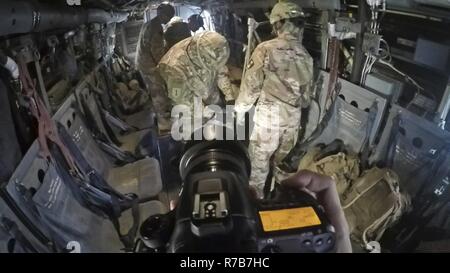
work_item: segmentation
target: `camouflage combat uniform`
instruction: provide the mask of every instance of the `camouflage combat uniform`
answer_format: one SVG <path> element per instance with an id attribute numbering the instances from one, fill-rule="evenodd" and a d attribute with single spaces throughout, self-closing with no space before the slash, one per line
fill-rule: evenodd
<path id="1" fill-rule="evenodd" d="M 249 154 L 252 164 L 250 184 L 256 188 L 258 194 L 260 198 L 271 166 L 272 155 L 274 164 L 278 165 L 295 145 L 300 125 L 301 113 L 301 108 L 309 106 L 310 100 L 310 90 L 313 74 L 313 63 L 312 59 L 301 43 L 300 29 L 294 30 L 287 29 L 279 34 L 277 38 L 260 44 L 255 50 L 249 63 L 241 87 L 240 93 L 236 103 L 236 112 L 245 112 L 251 109 L 255 102 L 257 102 L 255 112 L 254 121 L 255 125 L 250 139 Z"/>
<path id="2" fill-rule="evenodd" d="M 228 70 L 226 66 L 229 56 L 229 48 L 226 39 L 218 33 L 207 31 L 193 36 L 182 41 L 173 46 L 162 59 L 157 68 L 166 84 L 167 92 L 173 106 L 178 105 L 184 105 L 189 106 L 193 114 L 194 98 L 197 97 L 201 98 L 203 105 L 216 104 L 220 104 L 221 98 L 220 90 L 224 95 L 226 100 L 234 100 L 234 90 L 228 75 Z"/>
<path id="3" fill-rule="evenodd" d="M 170 113 L 170 105 L 164 89 L 164 83 L 157 71 L 157 66 L 159 62 L 164 55 L 166 51 L 163 28 L 159 19 L 155 18 L 142 27 L 137 47 L 136 60 L 136 68 L 140 71 L 149 90 L 156 113 L 163 115 Z"/>

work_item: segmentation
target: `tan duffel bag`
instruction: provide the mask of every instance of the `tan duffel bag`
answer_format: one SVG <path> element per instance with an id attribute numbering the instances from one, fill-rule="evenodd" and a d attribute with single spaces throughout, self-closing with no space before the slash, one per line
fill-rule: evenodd
<path id="1" fill-rule="evenodd" d="M 373 245 L 380 245 L 376 243 L 380 239 L 386 230 L 397 222 L 403 213 L 409 209 L 410 205 L 410 200 L 408 196 L 400 193 L 398 176 L 391 169 L 380 169 L 376 167 L 363 173 L 361 177 L 354 181 L 344 194 L 340 196 L 345 215 L 349 225 L 352 241 L 359 243 L 368 250 L 373 251 Z"/>
<path id="2" fill-rule="evenodd" d="M 298 170 L 309 170 L 314 172 L 332 177 L 335 181 L 337 185 L 337 189 L 340 196 L 349 188 L 353 180 L 356 180 L 360 175 L 359 158 L 354 155 L 342 153 L 331 155 L 317 161 L 315 161 L 316 156 L 322 151 L 319 147 L 315 147 L 308 151 L 300 162 Z"/>

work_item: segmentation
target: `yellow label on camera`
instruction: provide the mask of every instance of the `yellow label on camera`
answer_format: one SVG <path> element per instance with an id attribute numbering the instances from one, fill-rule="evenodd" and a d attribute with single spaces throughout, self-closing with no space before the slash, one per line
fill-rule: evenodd
<path id="1" fill-rule="evenodd" d="M 304 207 L 302 208 L 296 208 L 277 210 L 264 211 L 260 211 L 259 214 L 263 227 L 263 231 L 267 232 L 285 230 L 314 226 L 322 224 L 318 216 L 312 207 Z"/>

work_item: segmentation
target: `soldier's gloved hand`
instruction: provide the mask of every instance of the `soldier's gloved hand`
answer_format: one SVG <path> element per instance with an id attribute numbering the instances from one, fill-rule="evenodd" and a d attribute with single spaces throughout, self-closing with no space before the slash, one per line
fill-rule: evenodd
<path id="1" fill-rule="evenodd" d="M 340 202 L 335 182 L 332 178 L 309 171 L 303 170 L 282 182 L 283 184 L 311 193 L 315 196 L 319 203 L 324 208 L 325 212 L 331 223 L 335 227 L 336 235 L 336 251 L 339 253 L 351 253 L 352 251 L 349 228 L 342 208 Z"/>
<path id="2" fill-rule="evenodd" d="M 238 85 L 232 84 L 233 96 L 234 98 L 238 98 L 240 91 L 240 87 Z"/>

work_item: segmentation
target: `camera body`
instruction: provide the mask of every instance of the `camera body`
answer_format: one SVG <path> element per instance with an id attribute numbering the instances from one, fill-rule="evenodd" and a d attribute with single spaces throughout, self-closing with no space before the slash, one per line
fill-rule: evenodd
<path id="1" fill-rule="evenodd" d="M 250 172 L 250 164 L 245 147 L 239 143 L 230 141 L 195 142 L 189 146 L 180 162 L 180 174 L 183 181 L 183 187 L 176 209 L 166 215 L 155 215 L 146 220 L 141 227 L 141 236 L 146 246 L 155 250 L 175 253 L 180 252 L 223 252 L 268 253 L 287 252 L 291 253 L 314 252 L 330 252 L 334 250 L 335 240 L 334 231 L 321 208 L 313 197 L 304 192 L 278 185 L 271 199 L 257 200 L 252 196 L 248 183 Z"/>
<path id="2" fill-rule="evenodd" d="M 322 207 L 318 205 L 317 200 L 307 193 L 294 188 L 290 188 L 282 185 L 278 185 L 274 192 L 273 197 L 269 199 L 256 201 L 255 205 L 256 211 L 258 252 L 268 253 L 275 252 L 300 253 L 321 253 L 330 252 L 334 251 L 335 241 L 334 227 L 329 222 L 324 212 Z"/>

